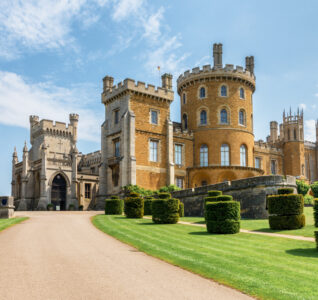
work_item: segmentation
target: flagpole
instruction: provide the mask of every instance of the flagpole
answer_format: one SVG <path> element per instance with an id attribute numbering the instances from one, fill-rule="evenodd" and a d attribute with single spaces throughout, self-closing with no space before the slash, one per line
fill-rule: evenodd
<path id="1" fill-rule="evenodd" d="M 160 83 L 160 78 L 161 80 L 160 76 L 161 78 L 160 73 L 160 66 L 157 67 L 159 76 L 159 82 L 158 86 L 162 85 Z"/>

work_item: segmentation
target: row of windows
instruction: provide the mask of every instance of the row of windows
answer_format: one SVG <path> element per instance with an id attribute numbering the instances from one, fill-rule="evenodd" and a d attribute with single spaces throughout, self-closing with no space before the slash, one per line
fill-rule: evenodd
<path id="1" fill-rule="evenodd" d="M 229 166 L 230 164 L 230 156 L 229 145 L 227 144 L 222 144 L 221 149 L 221 166 Z M 204 144 L 200 148 L 200 166 L 204 167 L 209 165 L 208 164 L 208 146 Z M 240 165 L 243 166 L 247 166 L 247 148 L 245 145 L 241 145 L 240 148 Z"/>
<path id="2" fill-rule="evenodd" d="M 226 85 L 222 85 L 219 90 L 219 96 L 224 97 L 228 97 L 228 88 Z M 199 90 L 198 94 L 200 99 L 203 99 L 207 97 L 206 87 L 200 87 Z M 240 87 L 239 90 L 240 99 L 245 99 L 245 91 L 243 87 Z M 182 97 L 183 103 L 184 104 L 186 104 L 186 93 L 183 93 Z"/>
<path id="3" fill-rule="evenodd" d="M 271 174 L 277 174 L 277 161 L 275 160 L 271 160 L 270 163 Z M 255 157 L 255 168 L 257 168 L 261 169 L 262 167 L 261 163 L 262 161 L 260 157 Z"/>

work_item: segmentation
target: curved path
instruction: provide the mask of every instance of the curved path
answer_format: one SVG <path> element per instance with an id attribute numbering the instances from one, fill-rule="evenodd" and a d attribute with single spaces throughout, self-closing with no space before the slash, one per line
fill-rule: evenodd
<path id="1" fill-rule="evenodd" d="M 0 267 L 1 271 L 0 288 L 0 299 L 47 299 L 105 299 L 109 300 L 114 299 L 163 299 L 167 300 L 172 299 L 223 299 L 252 299 L 237 291 L 201 277 L 144 254 L 129 246 L 120 242 L 96 229 L 90 222 L 90 218 L 98 212 L 23 212 L 16 215 L 27 215 L 31 219 L 0 232 Z"/>

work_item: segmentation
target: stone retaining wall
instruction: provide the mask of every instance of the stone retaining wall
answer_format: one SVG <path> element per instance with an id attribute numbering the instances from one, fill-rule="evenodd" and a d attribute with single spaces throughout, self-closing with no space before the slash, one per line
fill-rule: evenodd
<path id="1" fill-rule="evenodd" d="M 272 194 L 277 194 L 277 189 L 281 187 L 292 187 L 296 190 L 296 178 L 292 176 L 270 175 L 272 176 L 260 176 L 243 179 L 240 180 L 228 181 L 222 183 L 195 188 L 178 191 L 172 193 L 172 197 L 180 199 L 184 203 L 185 209 L 185 216 L 203 216 L 203 208 L 204 198 L 206 197 L 209 190 L 218 190 L 223 191 L 224 194 L 228 195 L 232 195 L 234 199 L 240 202 L 241 206 L 241 214 L 242 218 L 260 219 L 269 217 L 266 208 L 266 196 Z"/>

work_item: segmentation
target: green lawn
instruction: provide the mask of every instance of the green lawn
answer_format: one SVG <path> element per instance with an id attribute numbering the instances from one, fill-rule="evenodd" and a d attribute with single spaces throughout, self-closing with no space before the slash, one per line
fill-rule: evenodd
<path id="1" fill-rule="evenodd" d="M 306 217 L 306 225 L 304 228 L 297 230 L 285 230 L 281 231 L 275 230 L 271 230 L 269 227 L 268 219 L 254 220 L 241 219 L 241 228 L 244 229 L 257 231 L 264 232 L 268 232 L 284 234 L 310 237 L 314 237 L 314 231 L 317 230 L 314 226 L 313 211 L 313 207 L 304 207 L 304 213 Z M 204 218 L 200 217 L 184 217 L 180 220 L 187 222 L 191 222 L 200 224 L 204 224 Z"/>
<path id="2" fill-rule="evenodd" d="M 208 234 L 204 228 L 187 225 L 155 225 L 148 219 L 128 219 L 122 216 L 114 216 L 98 215 L 93 218 L 93 224 L 102 231 L 149 254 L 181 267 L 236 288 L 248 294 L 264 299 L 318 299 L 318 252 L 315 248 L 315 243 L 272 237 L 241 233 L 234 235 L 216 235 Z"/>
<path id="3" fill-rule="evenodd" d="M 13 225 L 21 222 L 29 218 L 25 217 L 21 217 L 19 218 L 4 219 L 0 219 L 0 231 L 1 231 Z"/>

